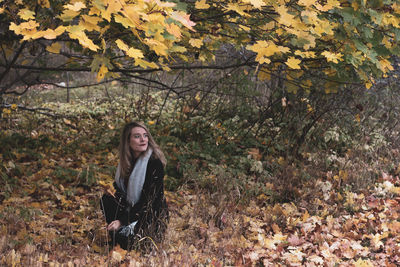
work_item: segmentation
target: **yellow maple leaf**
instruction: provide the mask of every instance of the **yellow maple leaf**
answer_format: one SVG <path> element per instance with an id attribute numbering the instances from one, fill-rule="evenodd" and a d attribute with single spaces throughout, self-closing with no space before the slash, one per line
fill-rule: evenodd
<path id="1" fill-rule="evenodd" d="M 83 46 L 87 48 L 88 48 L 93 51 L 97 51 L 99 48 L 99 46 L 95 45 L 91 39 L 89 39 L 84 33 L 84 35 L 82 39 L 78 39 L 79 43 Z"/>
<path id="2" fill-rule="evenodd" d="M 315 58 L 316 56 L 315 52 L 311 51 L 304 51 L 296 50 L 295 53 L 295 55 L 297 55 L 303 58 Z"/>
<path id="3" fill-rule="evenodd" d="M 168 51 L 168 47 L 163 43 L 154 39 L 148 38 L 147 37 L 144 41 L 157 55 L 166 56 L 168 56 L 167 49 Z"/>
<path id="4" fill-rule="evenodd" d="M 289 51 L 288 48 L 280 46 L 278 46 L 274 43 L 271 41 L 267 41 L 263 40 L 261 41 L 257 41 L 256 44 L 249 46 L 246 48 L 254 52 L 258 53 L 258 56 L 263 57 L 268 57 L 274 55 L 275 53 L 282 52 L 286 53 L 285 52 Z"/>
<path id="5" fill-rule="evenodd" d="M 302 60 L 297 59 L 294 57 L 290 57 L 290 59 L 289 57 L 285 63 L 287 66 L 293 69 L 300 69 L 299 63 L 300 65 L 301 61 Z"/>
<path id="6" fill-rule="evenodd" d="M 205 0 L 198 0 L 200 1 L 196 1 L 195 4 L 195 8 L 198 9 L 207 9 L 211 6 L 205 2 L 207 1 Z"/>
<path id="7" fill-rule="evenodd" d="M 260 8 L 266 5 L 264 2 L 265 1 L 260 0 L 243 0 L 243 2 L 247 3 L 251 3 L 249 4 L 253 5 L 255 8 L 262 9 Z"/>
<path id="8" fill-rule="evenodd" d="M 390 62 L 386 59 L 383 59 L 379 60 L 378 68 L 379 67 L 381 71 L 385 73 L 389 71 L 393 71 L 394 69 Z"/>
<path id="9" fill-rule="evenodd" d="M 316 23 L 315 27 L 314 25 L 313 31 L 320 36 L 321 36 L 324 34 L 329 35 L 333 35 L 334 33 L 333 29 L 334 29 L 335 26 L 330 22 L 327 20 L 319 20 L 317 25 Z"/>
<path id="10" fill-rule="evenodd" d="M 58 36 L 65 32 L 66 28 L 67 27 L 61 26 L 60 26 L 55 29 L 56 30 L 50 29 L 48 29 L 44 31 L 40 31 L 36 33 L 32 36 L 32 39 L 44 38 L 49 40 L 54 39 Z"/>
<path id="11" fill-rule="evenodd" d="M 88 31 L 100 31 L 101 29 L 101 27 L 96 24 L 92 24 L 84 20 L 81 20 L 79 24 L 80 25 L 86 29 Z"/>
<path id="12" fill-rule="evenodd" d="M 65 10 L 64 10 L 62 14 L 58 17 L 65 22 L 69 22 L 70 21 L 74 18 L 79 15 L 79 12 L 72 10 L 67 9 Z"/>
<path id="13" fill-rule="evenodd" d="M 64 5 L 64 8 L 69 10 L 76 11 L 80 11 L 81 9 L 86 8 L 86 5 L 82 2 L 78 1 L 80 2 L 75 2 L 73 5 L 71 4 Z"/>
<path id="14" fill-rule="evenodd" d="M 276 11 L 280 16 L 278 20 L 279 22 L 280 23 L 287 26 L 290 26 L 295 23 L 294 15 L 289 14 L 288 11 L 288 10 L 285 5 L 281 5 L 276 8 Z"/>
<path id="15" fill-rule="evenodd" d="M 108 72 L 108 68 L 103 64 L 100 68 L 97 74 L 97 81 L 100 82 L 104 78 L 106 73 Z"/>
<path id="16" fill-rule="evenodd" d="M 143 58 L 144 56 L 141 50 L 137 49 L 131 47 L 127 52 L 127 54 L 128 56 L 136 59 L 139 58 Z"/>
<path id="17" fill-rule="evenodd" d="M 35 29 L 40 25 L 35 21 L 33 20 L 28 20 L 30 21 L 22 23 L 18 25 L 17 25 L 13 22 L 10 23 L 9 29 L 13 31 L 17 34 L 19 34 L 23 31 Z"/>
<path id="18" fill-rule="evenodd" d="M 153 62 L 149 62 L 145 60 L 138 58 L 136 59 L 135 60 L 135 66 L 139 66 L 145 69 L 150 68 L 156 69 L 158 68 L 157 64 Z"/>
<path id="19" fill-rule="evenodd" d="M 289 47 L 279 46 L 278 47 L 278 51 L 281 53 L 286 53 L 290 52 L 290 48 Z"/>
<path id="20" fill-rule="evenodd" d="M 122 12 L 125 17 L 134 25 L 131 26 L 130 24 L 131 28 L 132 26 L 137 27 L 140 25 L 140 17 L 136 6 L 131 5 L 127 5 L 122 8 Z M 102 11 L 102 15 L 104 18 L 104 15 Z"/>
<path id="21" fill-rule="evenodd" d="M 316 25 L 318 22 L 319 21 L 318 14 L 316 11 L 312 10 L 305 10 L 301 12 L 301 16 L 304 20 L 305 18 L 306 23 L 311 24 L 312 24 Z"/>
<path id="22" fill-rule="evenodd" d="M 165 17 L 163 14 L 159 13 L 151 13 L 149 14 L 139 14 L 142 16 L 141 18 L 146 21 L 152 22 L 153 25 L 152 26 L 157 23 L 158 24 L 164 24 L 165 18 Z"/>
<path id="23" fill-rule="evenodd" d="M 23 36 L 23 40 L 28 40 L 32 38 L 37 32 L 37 29 L 36 29 L 39 25 L 36 21 L 32 20 L 29 20 L 29 21 L 21 23 L 22 24 L 16 25 L 15 23 L 11 22 L 9 28 L 10 30 L 15 32 L 17 35 L 21 35 Z"/>
<path id="24" fill-rule="evenodd" d="M 246 17 L 251 16 L 248 13 L 244 12 L 244 7 L 242 6 L 237 5 L 239 4 L 229 3 L 225 8 L 225 10 L 230 11 L 234 11 L 240 15 L 243 16 L 248 16 Z"/>
<path id="25" fill-rule="evenodd" d="M 80 23 L 82 23 L 86 29 L 87 30 L 89 31 L 94 30 L 98 31 L 100 30 L 100 26 L 99 28 L 98 23 L 102 21 L 102 19 L 96 16 L 92 16 L 85 15 L 81 16 L 81 20 Z"/>
<path id="26" fill-rule="evenodd" d="M 18 15 L 21 19 L 25 20 L 34 19 L 35 17 L 35 12 L 28 9 L 21 9 L 18 13 Z"/>
<path id="27" fill-rule="evenodd" d="M 173 23 L 169 24 L 166 24 L 165 26 L 165 30 L 166 28 L 167 32 L 179 39 L 181 38 L 181 32 L 180 27 Z"/>
<path id="28" fill-rule="evenodd" d="M 92 7 L 91 7 L 88 14 L 88 15 L 92 16 L 91 15 L 101 16 L 101 9 L 99 9 L 96 5 Z"/>
<path id="29" fill-rule="evenodd" d="M 59 53 L 61 48 L 61 44 L 57 42 L 56 42 L 52 44 L 51 45 L 46 47 L 46 50 L 50 52 L 50 53 L 54 53 L 58 54 Z"/>
<path id="30" fill-rule="evenodd" d="M 247 50 L 248 49 L 257 53 L 256 60 L 257 61 L 261 64 L 265 63 L 269 64 L 270 62 L 269 56 L 270 57 L 276 53 L 287 53 L 291 50 L 287 47 L 282 46 L 278 46 L 274 43 L 275 42 L 262 40 L 263 41 L 257 41 L 256 44 L 247 47 Z"/>
<path id="31" fill-rule="evenodd" d="M 299 0 L 299 4 L 304 6 L 309 7 L 313 5 L 316 1 L 314 0 Z"/>
<path id="32" fill-rule="evenodd" d="M 101 10 L 100 15 L 101 13 L 101 17 L 109 22 L 111 22 L 111 11 L 108 9 L 104 10 Z"/>
<path id="33" fill-rule="evenodd" d="M 131 23 L 133 22 L 127 18 L 122 16 L 118 14 L 117 13 L 114 17 L 115 22 L 119 23 L 126 28 L 135 27 L 135 24 Z"/>
<path id="34" fill-rule="evenodd" d="M 109 0 L 108 3 L 108 5 L 107 10 L 111 13 L 118 13 L 122 8 L 122 6 L 121 1 L 117 0 Z"/>
<path id="35" fill-rule="evenodd" d="M 199 48 L 203 45 L 203 41 L 200 39 L 190 39 L 189 41 L 190 45 L 193 45 L 191 46 Z"/>
<path id="36" fill-rule="evenodd" d="M 114 42 L 117 44 L 118 48 L 124 51 L 128 51 L 129 49 L 128 45 L 123 42 L 122 40 L 118 39 Z"/>
<path id="37" fill-rule="evenodd" d="M 339 59 L 340 61 L 344 60 L 342 58 L 343 54 L 339 53 L 334 53 L 327 51 L 325 51 L 320 54 L 326 57 L 324 58 L 326 58 L 328 62 L 338 63 Z"/>
<path id="38" fill-rule="evenodd" d="M 262 56 L 257 56 L 256 59 L 257 62 L 258 60 L 259 64 L 267 64 L 271 63 L 271 61 L 268 57 Z"/>
<path id="39" fill-rule="evenodd" d="M 171 12 L 170 17 L 175 20 L 180 22 L 181 23 L 186 27 L 191 30 L 194 31 L 194 30 L 195 29 L 191 28 L 197 24 L 190 20 L 190 15 L 186 14 L 185 12 L 179 11 L 173 11 L 175 12 Z"/>
<path id="40" fill-rule="evenodd" d="M 90 49 L 91 50 L 96 51 L 100 48 L 98 46 L 94 44 L 92 40 L 88 38 L 84 31 L 84 29 L 82 26 L 78 25 L 74 25 L 67 28 L 69 35 L 72 39 L 77 39 L 82 46 Z"/>
<path id="41" fill-rule="evenodd" d="M 62 26 L 57 27 L 55 30 L 54 30 L 52 34 L 53 34 L 57 36 L 61 35 L 63 33 L 66 31 L 66 27 Z M 44 38 L 48 39 L 52 39 L 51 38 L 50 36 L 46 36 L 45 34 Z"/>

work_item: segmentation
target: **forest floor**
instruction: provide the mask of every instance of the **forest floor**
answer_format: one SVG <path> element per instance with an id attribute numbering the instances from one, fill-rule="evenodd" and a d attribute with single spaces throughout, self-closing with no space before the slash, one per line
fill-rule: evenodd
<path id="1" fill-rule="evenodd" d="M 122 122 L 115 119 L 130 115 L 119 107 L 121 114 L 110 115 L 110 111 L 115 105 L 103 107 L 94 102 L 96 113 L 83 110 L 78 104 L 55 108 L 66 115 L 55 120 L 45 116 L 31 115 L 13 109 L 0 123 L 4 131 L 0 131 L 0 223 L 0 265 L 5 266 L 359 266 L 400 266 L 400 167 L 389 173 L 381 172 L 376 179 L 362 187 L 351 186 L 347 171 L 337 167 L 337 174 L 324 171 L 302 180 L 299 187 L 293 186 L 291 169 L 287 170 L 286 182 L 278 180 L 284 176 L 275 177 L 258 184 L 251 179 L 258 179 L 255 171 L 249 178 L 223 176 L 217 172 L 208 174 L 206 187 L 187 182 L 171 191 L 165 191 L 170 211 L 170 219 L 163 243 L 154 245 L 151 252 L 125 251 L 117 247 L 112 248 L 108 245 L 104 219 L 99 207 L 100 197 L 111 184 L 117 161 L 118 138 L 115 130 Z M 261 185 L 269 192 L 282 192 L 281 185 L 290 186 L 295 198 L 285 199 L 262 193 L 245 196 L 243 189 L 250 189 Z M 224 184 L 229 184 L 233 178 L 245 185 L 240 189 L 225 190 Z M 243 159 L 253 156 L 259 157 L 259 151 L 245 148 Z M 71 118 L 68 114 L 73 107 L 81 114 Z M 352 175 L 362 181 L 363 172 L 355 170 Z M 218 166 L 222 169 L 229 167 L 229 161 Z M 165 181 L 170 182 L 173 178 L 166 176 Z M 179 151 L 174 146 L 171 151 Z"/>
<path id="2" fill-rule="evenodd" d="M 177 192 L 166 192 L 170 213 L 170 220 L 164 241 L 155 245 L 151 253 L 127 252 L 117 247 L 113 249 L 108 246 L 105 225 L 99 206 L 99 199 L 111 177 L 103 177 L 106 181 L 90 187 L 82 187 L 70 182 L 68 186 L 51 176 L 55 166 L 74 166 L 74 160 L 66 158 L 57 160 L 48 158 L 38 162 L 30 162 L 25 154 L 15 162 L 8 162 L 8 168 L 17 168 L 29 174 L 23 177 L 8 198 L 2 200 L 0 206 L 0 265 L 12 266 L 255 266 L 396 266 L 400 261 L 400 178 L 384 174 L 373 190 L 357 193 L 347 191 L 344 195 L 332 189 L 330 182 L 318 182 L 312 190 L 314 196 L 297 203 L 278 203 L 270 205 L 266 203 L 263 195 L 246 203 L 228 203 L 223 196 L 181 187 Z"/>

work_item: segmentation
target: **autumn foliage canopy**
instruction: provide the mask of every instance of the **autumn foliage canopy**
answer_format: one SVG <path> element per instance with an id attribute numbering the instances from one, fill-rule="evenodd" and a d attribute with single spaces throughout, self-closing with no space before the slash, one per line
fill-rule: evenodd
<path id="1" fill-rule="evenodd" d="M 318 73 L 328 88 L 333 83 L 362 82 L 369 88 L 374 82 L 374 78 L 384 75 L 392 69 L 391 56 L 399 54 L 398 43 L 400 36 L 400 2 L 389 0 L 331 0 L 325 1 L 309 0 L 287 1 L 282 0 L 194 1 L 181 1 L 141 0 L 137 1 L 115 0 L 16 0 L 0 0 L 1 45 L 2 51 L 0 66 L 3 71 L 0 80 L 12 69 L 43 71 L 71 70 L 96 72 L 99 81 L 128 74 L 178 69 L 191 64 L 206 66 L 215 60 L 215 52 L 228 43 L 237 49 L 246 51 L 249 56 L 238 60 L 240 64 L 252 66 L 260 79 L 269 79 L 278 68 L 287 70 L 286 80 L 302 88 L 312 88 L 313 82 L 309 78 Z M 42 62 L 35 57 L 30 60 L 22 56 L 25 50 L 35 55 L 58 54 L 62 60 Z M 6 91 L 9 86 L 2 81 L 2 92 Z"/>

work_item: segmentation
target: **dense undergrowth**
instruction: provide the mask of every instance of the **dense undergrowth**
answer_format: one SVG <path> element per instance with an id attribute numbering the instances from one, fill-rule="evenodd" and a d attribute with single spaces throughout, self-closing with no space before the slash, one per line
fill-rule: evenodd
<path id="1" fill-rule="evenodd" d="M 354 88 L 351 94 L 345 89 L 334 94 L 311 92 L 284 93 L 278 90 L 265 97 L 244 87 L 236 90 L 237 96 L 224 94 L 224 88 L 216 93 L 199 92 L 194 94 L 173 95 L 169 93 L 120 89 L 117 85 L 104 92 L 102 88 L 76 90 L 77 97 L 70 103 L 58 102 L 61 94 L 55 90 L 32 92 L 22 98 L 8 101 L 42 108 L 41 112 L 50 113 L 55 116 L 19 110 L 16 105 L 2 114 L 0 140 L 1 161 L 0 166 L 0 205 L 1 237 L 0 241 L 1 263 L 9 265 L 46 263 L 50 264 L 101 265 L 107 264 L 184 265 L 300 265 L 317 266 L 321 264 L 393 264 L 398 260 L 399 212 L 399 159 L 396 90 L 384 84 L 365 93 Z M 165 181 L 168 201 L 172 214 L 165 240 L 150 255 L 116 249 L 108 254 L 104 224 L 98 206 L 99 197 L 112 182 L 117 162 L 117 149 L 121 125 L 133 119 L 145 122 L 168 157 Z"/>

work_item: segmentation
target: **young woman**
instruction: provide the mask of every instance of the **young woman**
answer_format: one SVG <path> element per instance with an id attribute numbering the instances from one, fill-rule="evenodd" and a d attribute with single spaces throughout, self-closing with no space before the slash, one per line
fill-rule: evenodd
<path id="1" fill-rule="evenodd" d="M 106 219 L 107 225 L 107 229 L 110 233 L 113 245 L 118 244 L 125 249 L 130 249 L 138 244 L 139 240 L 145 240 L 160 241 L 165 230 L 168 217 L 168 210 L 164 194 L 163 177 L 164 179 L 164 168 L 166 161 L 164 154 L 155 142 L 147 128 L 143 124 L 136 122 L 132 122 L 125 125 L 122 132 L 119 149 L 119 163 L 116 172 L 114 186 L 117 192 L 113 195 L 105 194 L 101 200 L 101 207 Z"/>

